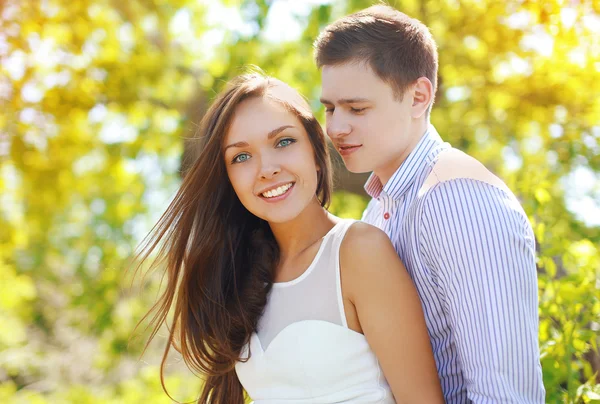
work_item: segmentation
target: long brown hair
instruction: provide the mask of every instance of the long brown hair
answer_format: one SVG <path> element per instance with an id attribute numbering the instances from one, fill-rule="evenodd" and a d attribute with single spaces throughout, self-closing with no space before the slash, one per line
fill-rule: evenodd
<path id="1" fill-rule="evenodd" d="M 379 78 L 386 82 L 392 87 L 397 98 L 401 100 L 408 86 L 420 77 L 427 77 L 433 85 L 433 93 L 435 94 L 437 86 L 438 57 L 437 46 L 428 29 L 423 23 L 387 5 L 375 5 L 339 19 L 327 26 L 314 42 L 316 64 L 320 68 L 327 65 L 336 65 L 352 62 L 363 62 L 368 64 Z"/>
<path id="2" fill-rule="evenodd" d="M 166 265 L 166 287 L 155 304 L 140 323 L 151 317 L 149 326 L 153 326 L 146 348 L 161 326 L 167 322 L 167 317 L 171 312 L 174 318 L 169 324 L 169 336 L 161 364 L 161 384 L 168 395 L 164 382 L 164 368 L 169 351 L 172 346 L 180 352 L 186 364 L 194 373 L 202 375 L 205 380 L 198 403 L 243 404 L 243 389 L 235 372 L 235 364 L 240 358 L 241 350 L 256 330 L 258 321 L 263 312 L 273 279 L 273 271 L 279 260 L 279 249 L 267 222 L 251 214 L 239 201 L 228 178 L 222 151 L 223 141 L 238 105 L 248 98 L 266 96 L 271 86 L 284 84 L 256 72 L 236 77 L 216 99 L 201 122 L 197 139 L 200 143 L 199 155 L 185 176 L 176 196 L 142 245 L 136 272 L 153 251 L 158 250 L 151 269 L 163 261 Z M 329 204 L 331 193 L 331 173 L 329 156 L 323 129 L 310 111 L 299 109 L 284 100 L 279 101 L 298 117 L 307 133 L 313 147 L 318 170 L 317 197 L 324 208 Z"/>

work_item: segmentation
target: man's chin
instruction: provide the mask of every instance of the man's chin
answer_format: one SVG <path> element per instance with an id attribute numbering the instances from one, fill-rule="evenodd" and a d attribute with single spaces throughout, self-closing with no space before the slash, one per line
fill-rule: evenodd
<path id="1" fill-rule="evenodd" d="M 348 171 L 354 174 L 358 174 L 369 173 L 373 171 L 373 170 L 360 165 L 355 163 L 356 162 L 348 162 L 344 161 L 345 166 Z"/>

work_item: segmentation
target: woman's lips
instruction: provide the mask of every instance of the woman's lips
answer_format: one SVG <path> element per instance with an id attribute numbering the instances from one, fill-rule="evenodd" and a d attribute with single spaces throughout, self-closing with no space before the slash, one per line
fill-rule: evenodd
<path id="1" fill-rule="evenodd" d="M 291 187 L 285 191 L 282 195 L 271 197 L 270 198 L 260 195 L 260 198 L 264 201 L 268 203 L 273 203 L 278 202 L 287 198 L 295 186 L 294 182 Z"/>

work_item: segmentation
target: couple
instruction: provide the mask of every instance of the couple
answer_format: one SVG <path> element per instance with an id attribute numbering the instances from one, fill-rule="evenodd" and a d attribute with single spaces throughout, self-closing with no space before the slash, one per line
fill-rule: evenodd
<path id="1" fill-rule="evenodd" d="M 364 188 L 372 198 L 361 221 L 336 218 L 326 210 L 331 194 L 331 169 L 325 136 L 306 101 L 286 83 L 254 73 L 238 77 L 218 96 L 200 124 L 201 153 L 186 175 L 176 197 L 155 228 L 144 259 L 160 244 L 159 257 L 167 260 L 168 286 L 154 308 L 154 335 L 169 313 L 174 314 L 164 358 L 172 345 L 181 352 L 188 366 L 205 378 L 198 403 L 244 403 L 245 391 L 257 404 L 294 403 L 543 403 L 544 393 L 538 347 L 537 287 L 534 237 L 528 219 L 511 190 L 478 161 L 444 143 L 428 120 L 436 88 L 437 48 L 426 27 L 389 6 L 375 6 L 333 22 L 316 40 L 316 62 L 322 73 L 322 102 L 326 109 L 326 131 L 351 172 L 373 172 Z"/>

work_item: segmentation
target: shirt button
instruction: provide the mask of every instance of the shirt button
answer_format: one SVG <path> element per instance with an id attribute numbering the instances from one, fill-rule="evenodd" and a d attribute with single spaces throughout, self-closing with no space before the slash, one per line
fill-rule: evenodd
<path id="1" fill-rule="evenodd" d="M 390 216 L 390 215 L 387 211 L 385 214 L 384 212 L 384 216 L 383 214 L 385 220 L 388 220 Z"/>

